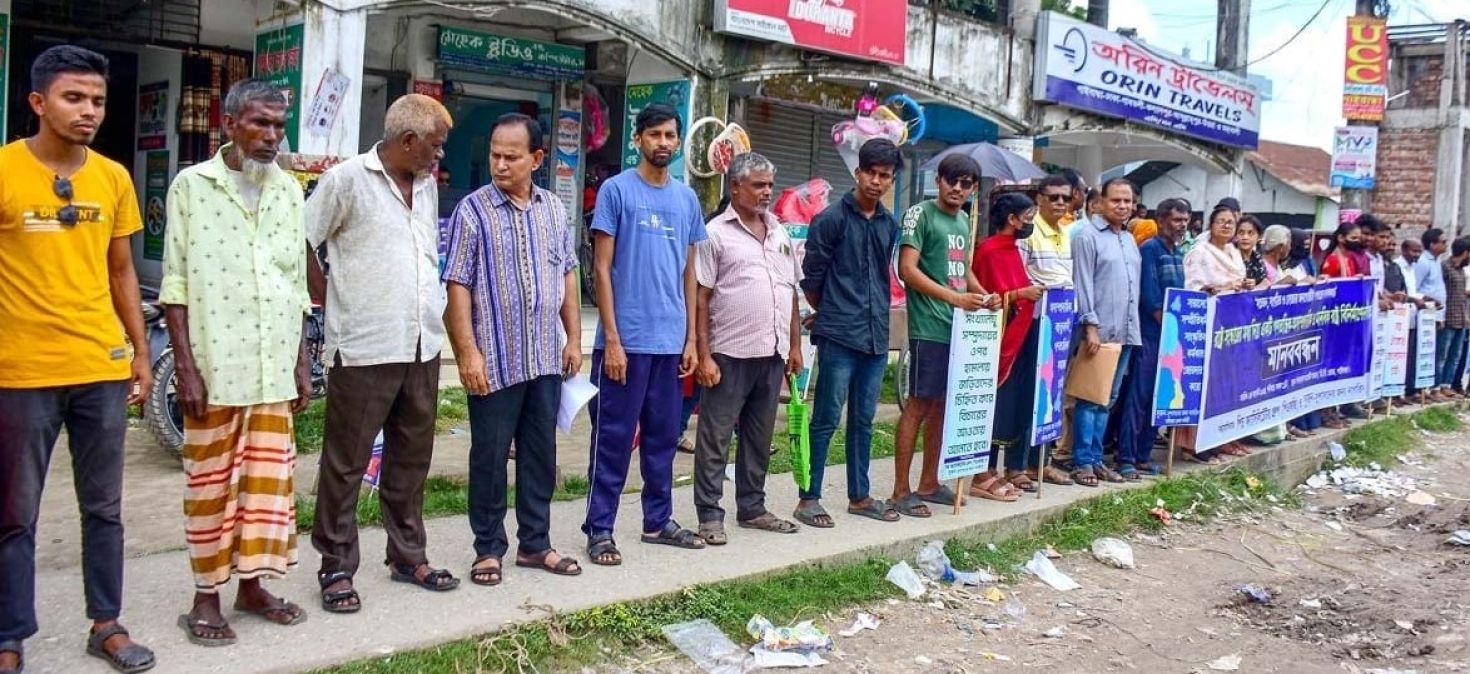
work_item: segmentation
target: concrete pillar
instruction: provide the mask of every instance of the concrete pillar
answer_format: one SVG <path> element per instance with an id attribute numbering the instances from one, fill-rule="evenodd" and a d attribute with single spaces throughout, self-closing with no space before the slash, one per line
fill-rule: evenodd
<path id="1" fill-rule="evenodd" d="M 1012 29 L 1021 40 L 1031 40 L 1035 37 L 1037 17 L 1041 11 L 1041 0 L 1012 0 L 1010 11 L 1010 24 Z"/>
<path id="2" fill-rule="evenodd" d="M 1089 186 L 1099 186 L 1101 173 L 1108 167 L 1103 166 L 1102 148 L 1094 143 L 1077 147 L 1077 164 L 1076 169 L 1082 176 Z"/>
<path id="3" fill-rule="evenodd" d="M 299 110 L 291 130 L 295 143 L 291 149 L 294 153 L 346 157 L 357 155 L 359 147 L 359 113 L 361 106 L 367 19 L 367 11 L 340 11 L 321 3 L 314 3 L 285 14 L 270 14 L 273 3 L 257 4 L 257 34 L 295 24 L 304 26 L 300 57 L 300 73 Z M 328 133 L 311 132 L 312 110 L 320 87 L 325 97 L 328 74 L 345 76 L 347 86 L 337 106 L 337 113 Z"/>
<path id="4" fill-rule="evenodd" d="M 1458 218 L 1462 196 L 1462 178 L 1464 171 L 1466 131 L 1460 120 L 1459 114 L 1454 114 L 1440 130 L 1436 161 L 1432 224 L 1447 231 L 1453 236 L 1458 236 L 1460 228 Z"/>

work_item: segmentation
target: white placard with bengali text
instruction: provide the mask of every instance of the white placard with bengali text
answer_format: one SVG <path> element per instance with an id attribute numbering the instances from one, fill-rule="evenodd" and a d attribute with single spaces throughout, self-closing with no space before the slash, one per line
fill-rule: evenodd
<path id="1" fill-rule="evenodd" d="M 949 481 L 980 473 L 987 469 L 993 433 L 1002 322 L 1000 312 L 988 310 L 971 312 L 955 309 L 952 327 L 939 476 L 940 481 Z"/>

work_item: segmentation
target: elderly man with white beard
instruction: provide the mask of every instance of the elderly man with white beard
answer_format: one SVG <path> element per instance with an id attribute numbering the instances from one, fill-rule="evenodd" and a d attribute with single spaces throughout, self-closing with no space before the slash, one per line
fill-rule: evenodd
<path id="1" fill-rule="evenodd" d="M 285 134 L 287 100 L 275 86 L 258 80 L 245 80 L 232 87 L 225 100 L 224 128 L 230 140 L 212 160 L 183 170 L 170 187 L 167 203 L 168 223 L 161 294 L 177 364 L 177 394 L 184 415 L 185 529 L 195 586 L 193 608 L 178 620 L 190 642 L 206 646 L 230 645 L 237 637 L 221 613 L 218 591 L 235 576 L 240 580 L 234 608 L 281 625 L 295 625 L 307 617 L 300 607 L 266 592 L 260 580 L 281 578 L 297 562 L 293 475 L 295 456 L 292 415 L 304 409 L 311 393 L 310 368 L 303 341 L 303 321 L 310 311 L 302 191 L 297 182 L 273 163 Z"/>

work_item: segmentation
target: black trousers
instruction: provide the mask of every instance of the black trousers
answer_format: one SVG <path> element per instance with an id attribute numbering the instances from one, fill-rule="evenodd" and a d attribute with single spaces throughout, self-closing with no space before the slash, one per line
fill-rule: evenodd
<path id="1" fill-rule="evenodd" d="M 38 515 L 45 479 L 55 444 L 63 425 L 67 430 L 82 528 L 83 578 L 87 617 L 95 621 L 118 618 L 121 609 L 123 577 L 124 537 L 121 508 L 128 381 L 42 389 L 0 389 L 0 643 L 24 640 L 38 631 L 35 609 L 35 553 Z"/>
<path id="2" fill-rule="evenodd" d="M 508 510 L 507 495 L 509 449 L 513 439 L 516 447 L 516 512 L 520 553 L 530 555 L 549 549 L 550 505 L 555 488 L 556 464 L 555 426 L 560 402 L 562 377 L 554 375 L 541 377 L 481 396 L 468 396 L 471 431 L 469 501 L 469 522 L 475 537 L 474 548 L 477 555 L 504 556 L 509 547 L 504 521 Z"/>
<path id="3" fill-rule="evenodd" d="M 750 359 L 738 359 L 715 353 L 714 358 L 721 371 L 720 383 L 702 393 L 696 445 L 694 499 L 700 523 L 724 521 L 725 509 L 720 505 L 732 433 L 738 429 L 739 442 L 735 472 L 737 520 L 747 521 L 766 514 L 765 489 L 774 428 L 786 361 L 778 356 Z"/>
<path id="4" fill-rule="evenodd" d="M 355 574 L 360 561 L 356 508 L 363 479 L 379 428 L 384 434 L 383 457 L 379 475 L 378 492 L 387 538 L 386 563 L 414 567 L 427 562 L 423 506 L 425 484 L 431 464 L 438 407 L 439 357 L 423 362 L 342 367 L 339 360 L 330 375 L 312 544 L 322 554 L 321 574 L 339 571 Z"/>

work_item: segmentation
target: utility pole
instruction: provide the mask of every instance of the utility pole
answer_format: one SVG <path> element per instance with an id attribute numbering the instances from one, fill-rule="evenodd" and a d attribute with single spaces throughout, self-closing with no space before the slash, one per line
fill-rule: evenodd
<path id="1" fill-rule="evenodd" d="M 1343 188 L 1341 192 L 1341 209 L 1346 210 L 1357 210 L 1361 212 L 1369 212 L 1372 207 L 1372 190 Z M 1360 16 L 1376 16 L 1377 2 L 1373 0 L 1356 0 L 1355 15 Z M 1380 123 L 1373 121 L 1348 120 L 1348 126 L 1364 126 L 1377 127 Z"/>
<path id="2" fill-rule="evenodd" d="M 1243 79 L 1247 76 L 1250 0 L 1217 0 L 1217 32 L 1215 58 L 1216 68 L 1236 74 Z M 1226 195 L 1242 196 L 1245 150 L 1235 149 L 1231 153 L 1232 168 L 1229 174 L 1218 177 L 1217 189 L 1222 189 Z"/>
<path id="3" fill-rule="evenodd" d="M 1215 63 L 1217 68 L 1229 71 L 1242 77 L 1246 76 L 1246 65 L 1248 61 L 1248 44 L 1250 0 L 1217 0 L 1217 47 Z"/>
<path id="4" fill-rule="evenodd" d="M 1088 0 L 1087 7 L 1087 22 L 1101 27 L 1105 29 L 1108 27 L 1109 19 L 1108 20 L 1109 0 Z"/>

